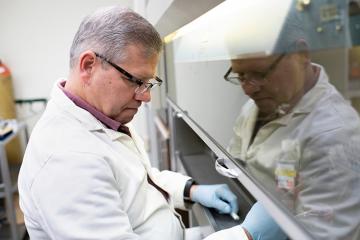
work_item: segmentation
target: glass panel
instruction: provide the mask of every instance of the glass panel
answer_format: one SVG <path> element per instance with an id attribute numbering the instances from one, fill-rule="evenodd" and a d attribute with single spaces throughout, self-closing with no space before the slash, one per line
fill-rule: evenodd
<path id="1" fill-rule="evenodd" d="M 245 162 L 247 170 L 272 194 L 293 213 L 294 217 L 317 239 L 360 239 L 360 120 L 355 108 L 360 110 L 360 51 L 356 45 L 360 44 L 360 9 L 357 1 L 332 0 L 298 1 L 285 0 L 279 1 L 253 0 L 245 1 L 231 0 L 225 2 L 181 29 L 165 38 L 166 44 L 165 50 L 168 87 L 168 96 L 179 106 L 213 138 L 236 159 Z M 232 70 L 231 76 L 239 77 L 240 85 L 235 85 L 223 78 L 230 66 Z"/>

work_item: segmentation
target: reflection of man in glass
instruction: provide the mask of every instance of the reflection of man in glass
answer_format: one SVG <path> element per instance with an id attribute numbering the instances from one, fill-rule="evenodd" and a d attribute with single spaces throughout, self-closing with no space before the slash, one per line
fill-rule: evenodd
<path id="1" fill-rule="evenodd" d="M 231 67 L 224 76 L 227 81 L 241 85 L 245 93 L 251 98 L 243 107 L 234 127 L 234 135 L 229 145 L 228 151 L 235 157 L 244 160 L 249 171 L 287 206 L 295 214 L 297 219 L 318 239 L 360 239 L 360 121 L 357 113 L 333 86 L 329 82 L 328 76 L 322 66 L 312 63 L 309 54 L 308 42 L 298 34 L 286 33 L 286 48 L 271 56 L 257 58 L 232 60 Z M 298 27 L 291 30 L 298 31 Z"/>

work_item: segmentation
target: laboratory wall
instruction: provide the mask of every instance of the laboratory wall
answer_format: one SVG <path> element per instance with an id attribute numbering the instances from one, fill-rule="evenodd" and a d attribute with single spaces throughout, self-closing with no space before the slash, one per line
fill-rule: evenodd
<path id="1" fill-rule="evenodd" d="M 73 1 L 69 0 L 59 1 L 37 0 L 11 0 L 13 1 L 0 0 L 0 58 L 12 71 L 14 94 L 16 99 L 47 98 L 49 97 L 52 86 L 57 79 L 67 76 L 69 68 L 69 51 L 72 39 L 83 17 L 100 7 L 118 4 L 128 7 L 133 8 L 133 0 L 79 0 Z M 28 122 L 30 129 L 43 109 L 42 103 L 31 106 L 17 106 L 18 118 Z"/>

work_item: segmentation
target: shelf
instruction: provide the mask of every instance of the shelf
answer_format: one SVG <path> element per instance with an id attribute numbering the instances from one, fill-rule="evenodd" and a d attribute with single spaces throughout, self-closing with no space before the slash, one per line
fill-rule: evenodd
<path id="1" fill-rule="evenodd" d="M 9 224 L 1 224 L 0 227 L 0 239 L 3 240 L 12 240 L 11 235 L 10 228 Z M 26 234 L 26 229 L 24 224 L 18 224 L 17 226 L 19 234 L 19 239 L 24 239 L 24 238 Z"/>
<path id="2" fill-rule="evenodd" d="M 359 98 L 360 96 L 360 89 L 357 89 L 353 90 L 349 90 L 347 94 L 350 99 L 353 98 Z"/>
<path id="3" fill-rule="evenodd" d="M 6 144 L 19 135 L 21 130 L 25 130 L 26 135 L 26 128 L 24 123 L 20 123 L 15 121 L 11 121 L 10 124 L 13 128 L 13 132 L 4 139 L 0 141 L 0 153 L 1 171 L 0 198 L 4 198 L 5 206 L 4 204 L 7 214 L 7 219 L 1 223 L 0 234 L 0 239 L 4 240 L 9 239 L 23 239 L 26 233 L 25 228 L 23 215 L 19 207 L 19 203 L 18 196 L 16 193 L 18 189 L 17 183 L 17 179 L 20 168 L 20 164 L 9 164 L 6 154 Z"/>
<path id="4" fill-rule="evenodd" d="M 360 79 L 352 79 L 348 81 L 348 86 L 347 97 L 350 98 L 360 97 Z"/>
<path id="5" fill-rule="evenodd" d="M 18 191 L 17 181 L 18 175 L 21 165 L 11 165 L 9 166 L 10 170 L 10 174 L 12 186 L 12 192 L 15 193 Z M 4 183 L 0 184 L 0 199 L 5 197 L 4 188 Z"/>
<path id="6" fill-rule="evenodd" d="M 25 238 L 26 232 L 26 230 L 24 222 L 24 217 L 19 205 L 19 198 L 17 194 L 14 194 L 14 198 L 13 199 L 15 210 L 17 227 L 19 238 L 19 239 L 24 240 L 29 238 Z M 11 235 L 9 222 L 8 224 L 7 220 L 5 223 L 0 223 L 0 239 L 3 240 L 12 240 Z"/>
<path id="7" fill-rule="evenodd" d="M 16 125 L 13 125 L 13 132 L 11 133 L 1 140 L 0 141 L 0 145 L 3 145 L 4 146 L 14 138 L 16 137 L 21 130 L 25 129 L 25 124 L 21 122 L 16 122 Z M 13 124 L 15 123 L 10 123 Z"/>

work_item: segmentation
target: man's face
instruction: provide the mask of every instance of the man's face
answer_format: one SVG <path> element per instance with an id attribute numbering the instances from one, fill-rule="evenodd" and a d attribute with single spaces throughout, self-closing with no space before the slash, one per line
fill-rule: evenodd
<path id="1" fill-rule="evenodd" d="M 123 124 L 127 123 L 132 120 L 134 116 L 143 102 L 149 102 L 151 99 L 150 92 L 148 91 L 141 94 L 136 94 L 135 90 L 138 86 L 137 84 L 129 81 L 124 75 L 105 62 L 105 69 L 101 64 L 101 59 L 96 57 L 97 64 L 93 71 L 93 74 L 90 81 L 91 82 L 88 93 L 88 102 L 109 117 Z M 119 62 L 113 62 L 134 76 L 146 82 L 155 76 L 158 59 L 158 54 L 155 54 L 145 59 L 140 48 L 132 45 L 126 48 L 127 56 L 126 60 Z"/>
<path id="2" fill-rule="evenodd" d="M 283 56 L 272 69 L 267 74 L 265 79 L 257 79 L 251 76 L 260 76 L 267 72 L 270 66 L 279 59 L 279 55 L 262 58 L 232 60 L 232 72 L 245 76 L 249 76 L 249 80 L 241 83 L 241 85 L 246 95 L 253 99 L 258 107 L 260 112 L 259 116 L 266 117 L 278 112 L 278 107 L 283 104 L 290 104 L 290 106 L 296 103 L 303 94 L 303 91 L 305 79 L 303 70 L 300 63 L 300 56 L 296 54 L 292 54 Z"/>

